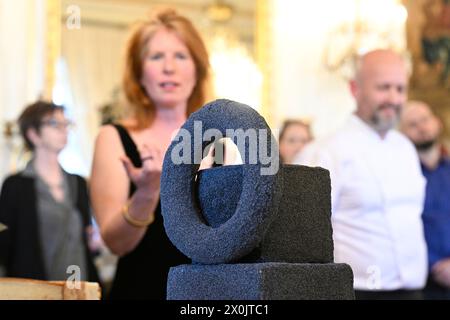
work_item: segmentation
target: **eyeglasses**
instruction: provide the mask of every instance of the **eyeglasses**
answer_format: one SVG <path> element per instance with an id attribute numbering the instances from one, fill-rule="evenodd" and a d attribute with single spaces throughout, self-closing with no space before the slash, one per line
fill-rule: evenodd
<path id="1" fill-rule="evenodd" d="M 59 130 L 67 129 L 71 129 L 74 125 L 74 123 L 73 122 L 69 120 L 63 121 L 59 121 L 55 119 L 51 119 L 43 121 L 42 120 L 42 125 L 48 126 Z"/>

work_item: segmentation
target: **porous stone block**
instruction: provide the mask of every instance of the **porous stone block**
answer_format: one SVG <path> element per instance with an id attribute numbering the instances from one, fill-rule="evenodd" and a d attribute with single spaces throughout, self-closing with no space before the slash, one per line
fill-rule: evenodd
<path id="1" fill-rule="evenodd" d="M 168 300 L 298 300 L 309 299 L 314 300 L 325 299 L 336 300 L 341 299 L 349 300 L 354 299 L 353 282 L 353 274 L 349 266 L 345 264 L 304 264 L 282 263 L 254 263 L 250 264 L 191 265 L 183 265 L 171 268 L 168 281 Z"/>
<path id="2" fill-rule="evenodd" d="M 281 262 L 304 263 L 333 263 L 333 247 L 331 217 L 331 192 L 329 172 L 325 169 L 294 165 L 285 165 L 280 168 L 282 177 L 281 199 L 278 211 L 259 245 L 250 254 L 235 262 Z M 242 190 L 242 166 L 223 166 L 201 171 L 198 175 L 198 187 L 197 198 L 205 221 L 214 228 L 218 227 L 232 217 L 240 201 L 244 201 L 240 197 Z"/>

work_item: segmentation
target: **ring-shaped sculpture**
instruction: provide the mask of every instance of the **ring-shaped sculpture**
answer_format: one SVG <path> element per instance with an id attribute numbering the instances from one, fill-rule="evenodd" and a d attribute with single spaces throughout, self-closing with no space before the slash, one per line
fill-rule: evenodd
<path id="1" fill-rule="evenodd" d="M 178 249 L 197 263 L 216 264 L 234 262 L 245 256 L 258 246 L 269 226 L 277 214 L 280 197 L 281 175 L 278 170 L 278 162 L 271 174 L 262 174 L 262 169 L 279 160 L 278 147 L 269 127 L 262 116 L 250 107 L 233 101 L 221 99 L 211 102 L 190 116 L 169 147 L 164 159 L 161 181 L 161 203 L 165 229 L 169 238 Z M 214 228 L 206 224 L 196 199 L 196 183 L 195 178 L 199 167 L 199 163 L 206 147 L 211 141 L 203 138 L 207 129 L 216 129 L 225 137 L 231 138 L 238 147 L 244 162 L 242 169 L 242 189 L 235 213 L 229 219 L 219 226 Z M 245 143 L 238 142 L 239 135 L 228 136 L 229 129 L 242 134 L 256 132 L 257 147 L 251 139 L 245 139 Z M 190 153 L 189 163 L 178 163 L 177 157 L 186 156 L 183 152 Z M 270 148 L 259 148 L 263 143 Z M 252 152 L 257 155 L 255 164 L 255 158 Z"/>

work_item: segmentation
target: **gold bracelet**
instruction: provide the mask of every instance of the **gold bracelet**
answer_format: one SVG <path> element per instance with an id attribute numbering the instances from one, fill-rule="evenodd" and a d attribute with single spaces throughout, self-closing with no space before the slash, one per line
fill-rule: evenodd
<path id="1" fill-rule="evenodd" d="M 139 220 L 134 218 L 130 216 L 129 211 L 129 202 L 127 201 L 122 210 L 122 214 L 125 220 L 131 225 L 135 227 L 139 227 L 140 228 L 145 227 L 149 225 L 154 221 L 155 217 L 154 218 L 154 213 L 150 214 L 149 218 L 146 220 Z"/>

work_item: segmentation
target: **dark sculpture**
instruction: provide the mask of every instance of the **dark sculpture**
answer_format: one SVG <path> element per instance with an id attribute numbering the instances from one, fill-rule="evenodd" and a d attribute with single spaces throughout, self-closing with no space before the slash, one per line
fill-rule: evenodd
<path id="1" fill-rule="evenodd" d="M 276 142 L 265 120 L 253 108 L 228 100 L 217 100 L 205 106 L 189 118 L 182 128 L 182 132 L 197 133 L 203 137 L 207 130 L 214 129 L 223 136 L 231 137 L 237 145 L 244 161 L 243 165 L 216 167 L 198 172 L 199 162 L 210 140 L 206 139 L 196 146 L 195 138 L 182 141 L 182 133 L 175 138 L 166 154 L 161 182 L 161 203 L 165 226 L 168 236 L 177 248 L 193 260 L 193 265 L 183 265 L 170 269 L 167 299 L 353 299 L 353 278 L 350 266 L 343 264 L 334 264 L 331 221 L 330 180 L 328 171 L 321 168 L 288 165 L 263 175 L 263 169 L 279 160 Z M 256 129 L 256 144 L 252 145 L 250 139 L 243 139 L 244 143 L 239 143 L 239 136 L 228 136 L 242 128 L 241 133 Z M 177 163 L 173 156 L 183 156 L 187 163 Z M 191 154 L 178 154 L 180 143 L 184 143 L 183 151 Z M 269 146 L 270 153 L 260 145 Z M 201 130 L 195 127 L 201 122 Z"/>

